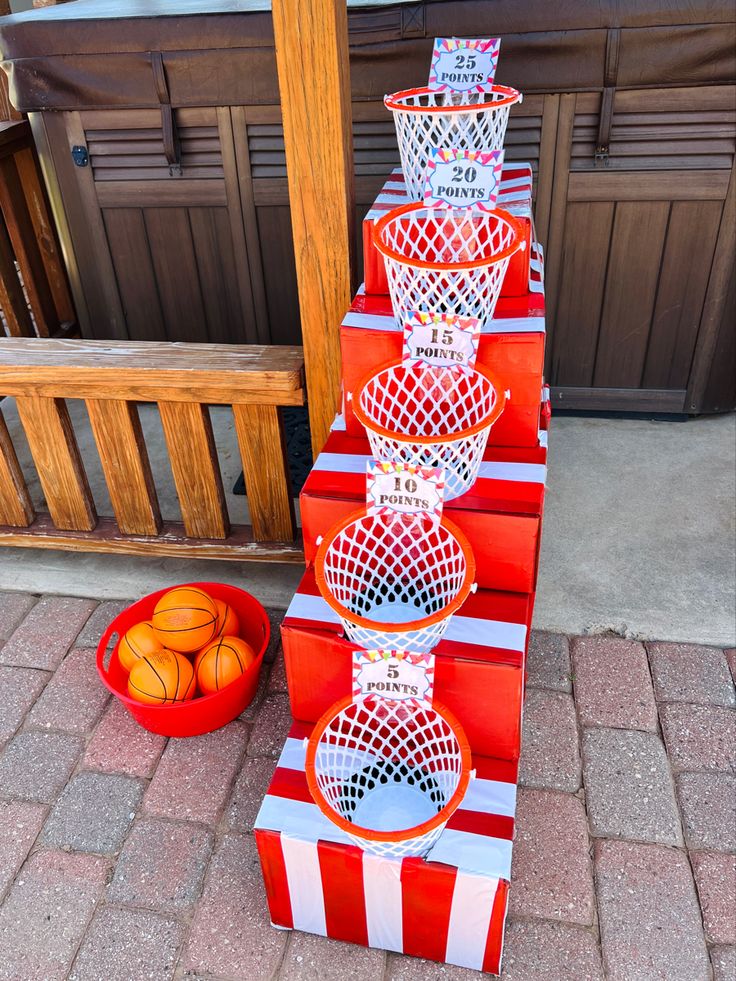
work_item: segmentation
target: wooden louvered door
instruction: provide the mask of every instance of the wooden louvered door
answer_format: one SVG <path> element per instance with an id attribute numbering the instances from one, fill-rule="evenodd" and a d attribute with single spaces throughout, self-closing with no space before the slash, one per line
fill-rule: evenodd
<path id="1" fill-rule="evenodd" d="M 179 146 L 180 170 L 171 168 L 164 151 L 161 111 L 155 110 L 124 110 L 53 114 L 45 125 L 65 127 L 67 155 L 59 152 L 60 140 L 52 138 L 62 198 L 80 274 L 77 283 L 82 299 L 86 332 L 95 337 L 238 343 L 268 341 L 267 325 L 257 317 L 246 241 L 230 109 L 205 108 L 176 110 L 174 120 Z"/>
<path id="2" fill-rule="evenodd" d="M 549 324 L 547 375 L 553 387 L 553 398 L 560 407 L 678 412 L 698 410 L 698 367 L 716 342 L 722 313 L 719 305 L 728 290 L 729 242 L 733 236 L 734 153 L 736 146 L 736 115 L 733 87 L 616 92 L 608 162 L 594 162 L 600 96 L 593 94 L 559 96 L 558 132 L 547 266 Z"/>

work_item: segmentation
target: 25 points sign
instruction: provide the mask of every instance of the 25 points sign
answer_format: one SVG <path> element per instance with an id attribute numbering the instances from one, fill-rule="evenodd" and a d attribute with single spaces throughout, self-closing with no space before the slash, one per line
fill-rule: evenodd
<path id="1" fill-rule="evenodd" d="M 500 45 L 500 38 L 478 39 L 436 38 L 434 46 L 428 85 L 429 89 L 460 92 L 487 92 L 492 89 L 498 60 Z"/>
<path id="2" fill-rule="evenodd" d="M 355 650 L 353 654 L 353 700 L 373 696 L 385 697 L 392 700 L 425 702 L 432 703 L 434 680 L 434 655 L 413 653 L 390 650 L 375 650 L 369 651 Z"/>
<path id="3" fill-rule="evenodd" d="M 431 148 L 428 162 L 424 192 L 424 204 L 429 207 L 471 208 L 483 211 L 490 211 L 495 209 L 501 181 L 504 155 L 502 150 L 488 152 L 456 149 Z"/>
<path id="4" fill-rule="evenodd" d="M 439 522 L 442 513 L 444 490 L 444 474 L 443 469 L 417 466 L 400 462 L 369 462 L 367 466 L 367 513 L 427 514 Z"/>
<path id="5" fill-rule="evenodd" d="M 475 364 L 480 336 L 480 321 L 476 318 L 464 318 L 449 314 L 433 314 L 417 311 L 413 311 L 405 323 L 403 354 L 404 361 L 425 363 L 437 367 L 447 367 L 472 368 Z"/>

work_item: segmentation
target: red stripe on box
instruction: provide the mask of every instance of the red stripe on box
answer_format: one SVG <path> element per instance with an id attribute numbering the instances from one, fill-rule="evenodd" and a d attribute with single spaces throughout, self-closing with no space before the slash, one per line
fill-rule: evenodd
<path id="1" fill-rule="evenodd" d="M 512 841 L 514 832 L 514 819 L 508 816 L 458 809 L 448 821 L 447 828 L 457 831 L 489 837 Z"/>
<path id="2" fill-rule="evenodd" d="M 365 946 L 369 945 L 363 883 L 363 854 L 361 848 L 322 841 L 318 841 L 317 846 L 323 889 L 327 935 L 332 938 Z"/>
<path id="3" fill-rule="evenodd" d="M 492 974 L 500 974 L 503 939 L 509 887 L 507 880 L 499 880 L 494 901 L 483 962 L 483 971 Z"/>
<path id="4" fill-rule="evenodd" d="M 518 780 L 518 762 L 488 757 L 483 757 L 477 756 L 473 758 L 473 764 L 478 778 L 516 784 Z"/>
<path id="5" fill-rule="evenodd" d="M 448 937 L 452 900 L 457 871 L 454 867 L 428 862 L 418 858 L 405 858 L 402 863 L 401 875 L 403 914 L 403 954 L 444 962 Z"/>
<path id="6" fill-rule="evenodd" d="M 313 804 L 314 802 L 308 787 L 305 771 L 301 770 L 295 770 L 277 766 L 268 789 L 268 795 L 280 797 Z"/>
<path id="7" fill-rule="evenodd" d="M 260 858 L 271 921 L 274 925 L 293 929 L 293 918 L 290 900 L 286 870 L 281 843 L 280 833 L 266 830 L 256 829 L 254 835 Z"/>

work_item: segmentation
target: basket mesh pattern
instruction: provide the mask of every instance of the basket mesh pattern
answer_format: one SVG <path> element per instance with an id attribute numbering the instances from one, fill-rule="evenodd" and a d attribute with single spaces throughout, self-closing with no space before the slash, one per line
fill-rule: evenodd
<path id="1" fill-rule="evenodd" d="M 314 777 L 322 799 L 335 814 L 352 824 L 355 816 L 371 794 L 399 785 L 422 797 L 423 811 L 435 815 L 443 811 L 458 787 L 463 770 L 463 758 L 460 744 L 448 720 L 429 705 L 403 702 L 382 698 L 369 698 L 350 704 L 333 716 L 319 736 L 314 758 Z M 434 827 L 418 835 L 412 834 L 413 827 L 391 829 L 406 832 L 406 837 L 398 841 L 381 840 L 380 830 L 367 837 L 360 832 L 367 830 L 356 825 L 354 832 L 347 832 L 356 843 L 368 851 L 385 856 L 400 857 L 426 854 L 438 838 L 451 814 L 449 808 Z"/>
<path id="2" fill-rule="evenodd" d="M 451 314 L 479 318 L 482 326 L 492 319 L 510 257 L 498 259 L 498 255 L 518 241 L 518 233 L 513 224 L 500 212 L 471 212 L 460 209 L 430 209 L 419 207 L 395 215 L 380 224 L 379 242 L 403 258 L 384 253 L 388 284 L 395 316 L 403 324 L 414 311 Z M 415 260 L 430 263 L 457 264 L 457 268 L 427 268 L 415 264 Z M 486 260 L 481 264 L 469 268 L 461 264 Z"/>
<path id="3" fill-rule="evenodd" d="M 459 368 L 404 364 L 390 366 L 373 375 L 363 387 L 358 397 L 373 455 L 378 460 L 397 461 L 424 466 L 445 468 L 445 499 L 451 500 L 465 493 L 475 482 L 491 428 L 490 420 L 497 398 L 493 385 L 485 375 L 475 370 L 465 371 Z M 486 425 L 471 435 L 463 436 L 459 434 L 487 421 Z M 412 442 L 412 436 L 437 438 L 431 442 Z"/>
<path id="4" fill-rule="evenodd" d="M 325 548 L 323 564 L 324 585 L 342 609 L 341 617 L 347 637 L 362 648 L 428 652 L 436 645 L 448 625 L 449 614 L 430 623 L 407 631 L 393 616 L 393 610 L 402 610 L 404 622 L 424 619 L 442 611 L 457 597 L 465 583 L 468 572 L 465 557 L 459 542 L 449 530 L 425 514 L 380 513 L 362 516 L 338 532 Z M 387 625 L 371 627 L 355 622 L 351 614 Z"/>
<path id="5" fill-rule="evenodd" d="M 402 166 L 408 192 L 413 201 L 422 199 L 428 161 L 431 148 L 447 148 L 480 151 L 502 150 L 511 104 L 498 105 L 508 98 L 508 91 L 493 91 L 489 93 L 457 93 L 438 91 L 396 93 L 386 98 L 414 111 L 405 111 L 389 108 L 393 113 Z M 425 111 L 431 107 L 456 106 L 461 103 L 468 108 L 445 113 Z"/>

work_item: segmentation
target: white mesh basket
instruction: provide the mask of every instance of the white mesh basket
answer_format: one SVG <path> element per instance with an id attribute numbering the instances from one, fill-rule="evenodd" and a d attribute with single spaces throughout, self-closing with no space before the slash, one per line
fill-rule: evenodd
<path id="1" fill-rule="evenodd" d="M 479 212 L 466 209 L 427 208 L 419 203 L 411 203 L 389 211 L 372 226 L 375 245 L 384 258 L 389 289 L 395 317 L 402 324 L 416 311 L 451 314 L 480 319 L 482 328 L 492 318 L 510 258 L 525 242 L 519 221 L 506 211 Z"/>
<path id="2" fill-rule="evenodd" d="M 452 500 L 468 491 L 476 480 L 492 426 L 503 410 L 506 396 L 489 373 L 481 369 L 464 369 L 403 362 L 384 367 L 364 380 L 354 401 L 354 413 L 366 429 L 373 455 L 376 459 L 444 469 L 446 500 Z"/>
<path id="3" fill-rule="evenodd" d="M 357 512 L 335 526 L 320 544 L 315 561 L 315 576 L 320 593 L 341 618 L 347 638 L 364 649 L 388 649 L 426 653 L 435 646 L 447 628 L 451 616 L 464 602 L 473 587 L 475 563 L 470 545 L 462 532 L 444 518 L 441 523 L 426 514 L 373 513 Z"/>
<path id="4" fill-rule="evenodd" d="M 324 814 L 362 848 L 377 855 L 398 858 L 426 855 L 463 799 L 471 774 L 471 755 L 463 729 L 448 710 L 441 706 L 372 697 L 361 700 L 346 699 L 329 709 L 315 727 L 307 745 L 306 774 L 311 795 Z"/>
<path id="5" fill-rule="evenodd" d="M 429 156 L 431 148 L 472 150 L 489 152 L 502 149 L 511 106 L 522 101 L 522 95 L 515 89 L 503 86 L 493 86 L 492 91 L 485 93 L 455 93 L 421 88 L 401 91 L 385 97 L 384 104 L 393 113 L 404 176 L 409 195 L 414 200 L 422 199 Z"/>

